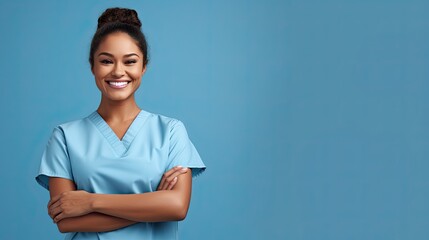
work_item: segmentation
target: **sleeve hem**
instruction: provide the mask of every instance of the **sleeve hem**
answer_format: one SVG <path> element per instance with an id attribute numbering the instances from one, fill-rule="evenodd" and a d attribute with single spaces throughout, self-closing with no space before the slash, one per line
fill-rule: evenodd
<path id="1" fill-rule="evenodd" d="M 205 172 L 206 168 L 205 166 L 183 166 L 189 168 L 192 170 L 192 178 L 194 179 L 199 176 L 204 172 Z"/>
<path id="2" fill-rule="evenodd" d="M 64 178 L 69 180 L 74 181 L 72 177 L 71 177 L 66 174 L 50 173 L 45 172 L 43 173 L 39 173 L 35 178 L 37 182 L 38 183 L 43 187 L 49 191 L 49 177 L 57 177 Z"/>

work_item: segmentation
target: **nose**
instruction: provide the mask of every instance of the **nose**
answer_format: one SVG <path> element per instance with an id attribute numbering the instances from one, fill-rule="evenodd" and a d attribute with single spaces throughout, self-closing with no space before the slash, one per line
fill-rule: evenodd
<path id="1" fill-rule="evenodd" d="M 121 63 L 117 63 L 114 66 L 113 70 L 112 68 L 112 76 L 117 77 L 122 77 L 125 73 L 124 69 Z"/>

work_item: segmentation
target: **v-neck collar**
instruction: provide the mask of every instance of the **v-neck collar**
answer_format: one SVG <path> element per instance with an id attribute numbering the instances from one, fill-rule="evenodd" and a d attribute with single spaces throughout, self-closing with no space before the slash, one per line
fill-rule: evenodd
<path id="1" fill-rule="evenodd" d="M 119 156 L 123 156 L 127 151 L 138 132 L 141 128 L 147 118 L 148 114 L 145 110 L 141 110 L 130 125 L 121 141 L 112 129 L 96 110 L 91 114 L 88 117 L 95 125 L 103 135 L 115 151 Z"/>

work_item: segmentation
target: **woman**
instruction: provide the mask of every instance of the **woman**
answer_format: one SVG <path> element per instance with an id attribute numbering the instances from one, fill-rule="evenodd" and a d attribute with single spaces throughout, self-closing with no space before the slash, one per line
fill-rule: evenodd
<path id="1" fill-rule="evenodd" d="M 186 217 L 191 197 L 192 178 L 205 171 L 205 166 L 191 141 L 190 141 L 182 121 L 142 110 L 137 106 L 134 95 L 140 84 L 148 62 L 147 44 L 144 35 L 140 30 L 141 24 L 136 11 L 122 8 L 109 8 L 98 18 L 98 27 L 91 44 L 89 60 L 96 84 L 101 93 L 101 101 L 98 109 L 85 118 L 65 123 L 55 127 L 42 157 L 39 173 L 36 178 L 37 182 L 49 190 L 51 198 L 48 204 L 48 213 L 61 232 L 67 232 L 66 239 L 177 239 L 178 222 Z"/>

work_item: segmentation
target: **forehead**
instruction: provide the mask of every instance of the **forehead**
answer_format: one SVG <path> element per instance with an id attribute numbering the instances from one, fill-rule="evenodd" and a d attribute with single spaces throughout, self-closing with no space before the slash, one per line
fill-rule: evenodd
<path id="1" fill-rule="evenodd" d="M 106 36 L 104 39 L 100 44 L 97 50 L 96 55 L 100 52 L 107 52 L 112 54 L 115 56 L 120 56 L 125 55 L 131 53 L 135 53 L 141 56 L 143 55 L 138 46 L 135 40 L 126 33 L 120 32 L 115 32 L 117 33 L 112 33 Z"/>

